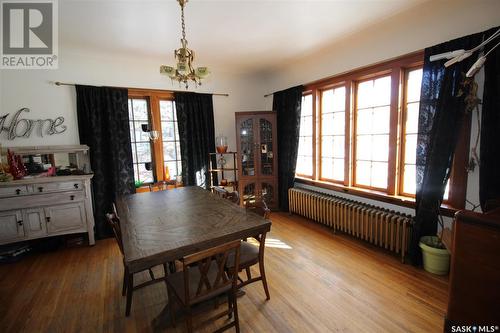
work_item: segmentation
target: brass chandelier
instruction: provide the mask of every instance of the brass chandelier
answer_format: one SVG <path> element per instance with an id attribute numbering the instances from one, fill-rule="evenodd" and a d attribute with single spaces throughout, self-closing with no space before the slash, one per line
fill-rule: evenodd
<path id="1" fill-rule="evenodd" d="M 197 67 L 195 70 L 193 66 L 194 56 L 194 51 L 188 48 L 187 43 L 185 29 L 184 8 L 188 0 L 177 0 L 181 8 L 181 25 L 182 29 L 181 48 L 174 51 L 174 58 L 176 59 L 177 63 L 175 68 L 171 66 L 161 65 L 160 68 L 160 73 L 168 75 L 172 81 L 176 81 L 184 83 L 187 90 L 190 81 L 194 82 L 196 86 L 201 85 L 201 80 L 208 76 L 209 72 L 207 67 Z"/>

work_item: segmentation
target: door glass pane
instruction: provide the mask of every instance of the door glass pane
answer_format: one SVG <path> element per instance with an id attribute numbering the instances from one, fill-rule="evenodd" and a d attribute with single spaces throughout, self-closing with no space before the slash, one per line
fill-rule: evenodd
<path id="1" fill-rule="evenodd" d="M 162 131 L 162 140 L 165 141 L 173 141 L 176 139 L 175 134 L 175 129 L 174 122 L 161 121 Z"/>
<path id="2" fill-rule="evenodd" d="M 148 143 L 136 143 L 137 154 L 137 158 L 138 162 L 151 162 L 151 149 L 149 141 Z"/>
<path id="3" fill-rule="evenodd" d="M 163 142 L 163 148 L 164 160 L 167 161 L 174 161 L 177 159 L 176 154 L 176 146 L 174 142 Z"/>
<path id="4" fill-rule="evenodd" d="M 133 104 L 132 102 L 133 108 L 133 117 L 135 121 L 144 121 L 147 123 L 149 118 L 148 117 L 148 109 L 147 100 L 145 99 L 133 99 Z"/>
<path id="5" fill-rule="evenodd" d="M 253 119 L 247 119 L 241 123 L 239 135 L 240 135 L 241 166 L 243 175 L 250 176 L 255 176 L 255 170 L 254 151 L 255 147 L 254 134 L 253 130 L 254 123 Z"/>
<path id="6" fill-rule="evenodd" d="M 144 163 L 139 163 L 138 166 L 139 178 L 141 181 L 146 183 L 153 182 L 153 174 L 152 170 L 146 170 L 145 165 Z"/>
<path id="7" fill-rule="evenodd" d="M 138 142 L 149 142 L 149 137 L 148 133 L 143 131 L 142 129 L 142 125 L 149 126 L 147 121 L 141 122 L 136 122 L 138 121 L 134 122 L 135 132 L 135 141 Z"/>
<path id="8" fill-rule="evenodd" d="M 264 175 L 272 175 L 273 171 L 274 151 L 273 142 L 272 123 L 265 119 L 260 119 L 259 123 L 260 133 L 260 144 L 261 142 L 260 151 L 261 173 Z"/>
<path id="9" fill-rule="evenodd" d="M 160 116 L 162 121 L 173 121 L 174 119 L 174 106 L 172 101 L 162 100 L 160 102 Z"/>

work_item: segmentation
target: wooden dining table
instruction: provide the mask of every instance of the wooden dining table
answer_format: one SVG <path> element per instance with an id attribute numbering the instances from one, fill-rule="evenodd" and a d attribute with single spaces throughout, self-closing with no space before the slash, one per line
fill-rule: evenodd
<path id="1" fill-rule="evenodd" d="M 236 240 L 254 236 L 271 230 L 271 222 L 252 212 L 248 212 L 243 208 L 210 192 L 194 186 L 161 191 L 133 194 L 119 197 L 117 201 L 117 209 L 121 225 L 125 263 L 131 273 L 139 272 L 155 265 L 160 265 L 206 249 Z"/>
<path id="2" fill-rule="evenodd" d="M 206 249 L 232 241 L 255 236 L 261 233 L 270 231 L 271 225 L 270 221 L 208 191 L 193 186 L 179 188 L 163 191 L 134 194 L 123 196 L 117 199 L 117 211 L 120 221 L 125 263 L 131 273 L 139 272 L 156 265 L 160 265 Z M 167 304 L 152 322 L 153 330 L 162 330 L 170 326 L 170 317 Z"/>

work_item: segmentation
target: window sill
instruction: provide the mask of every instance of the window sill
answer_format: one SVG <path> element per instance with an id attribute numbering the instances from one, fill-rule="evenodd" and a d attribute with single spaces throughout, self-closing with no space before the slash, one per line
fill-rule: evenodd
<path id="1" fill-rule="evenodd" d="M 296 176 L 295 180 L 296 182 L 344 193 L 374 200 L 409 208 L 415 208 L 415 199 L 410 197 L 406 197 L 393 195 L 389 195 L 383 192 L 376 191 L 352 187 L 349 187 L 327 182 L 300 177 Z M 452 217 L 459 210 L 449 205 L 443 204 L 441 206 L 440 213 L 445 216 Z"/>

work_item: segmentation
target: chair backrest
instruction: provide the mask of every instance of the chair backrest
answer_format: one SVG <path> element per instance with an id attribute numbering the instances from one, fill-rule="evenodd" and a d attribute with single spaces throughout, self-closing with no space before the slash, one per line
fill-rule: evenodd
<path id="1" fill-rule="evenodd" d="M 262 195 L 255 195 L 255 200 L 251 202 L 252 201 L 248 201 L 245 205 L 245 208 L 250 211 L 252 211 L 259 215 L 264 217 L 265 219 L 269 219 L 270 215 L 270 210 L 267 205 Z"/>
<path id="2" fill-rule="evenodd" d="M 184 286 L 196 285 L 196 289 L 193 294 L 188 286 L 185 289 L 185 300 L 189 303 L 195 303 L 198 299 L 207 298 L 211 295 L 217 295 L 221 289 L 229 290 L 231 288 L 236 291 L 237 281 L 237 274 L 233 274 L 230 278 L 225 269 L 229 254 L 234 252 L 234 263 L 237 273 L 239 268 L 240 254 L 240 239 L 206 250 L 187 256 L 182 259 L 184 279 Z M 198 270 L 199 275 L 189 274 L 193 270 Z M 192 281 L 189 279 L 198 279 Z"/>
<path id="3" fill-rule="evenodd" d="M 121 231 L 119 218 L 114 214 L 113 213 L 109 213 L 107 214 L 106 215 L 106 219 L 108 223 L 112 229 L 114 234 L 114 236 L 118 244 L 120 251 L 123 256 L 123 247 Z"/>

